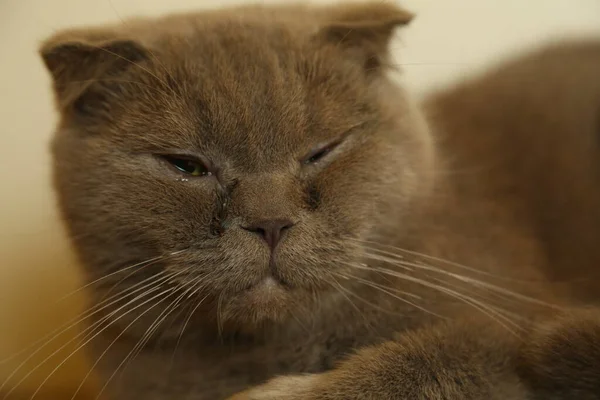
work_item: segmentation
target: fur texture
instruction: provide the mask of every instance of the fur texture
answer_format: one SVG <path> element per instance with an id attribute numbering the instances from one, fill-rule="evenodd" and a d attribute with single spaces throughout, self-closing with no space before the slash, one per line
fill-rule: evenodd
<path id="1" fill-rule="evenodd" d="M 61 211 L 86 272 L 99 310 L 93 322 L 103 329 L 90 346 L 106 384 L 101 390 L 119 399 L 218 399 L 266 382 L 237 396 L 241 399 L 455 399 L 591 399 L 600 396 L 599 314 L 579 307 L 597 299 L 600 226 L 598 144 L 600 105 L 600 41 L 564 44 L 538 51 L 429 99 L 421 110 L 390 80 L 388 46 L 395 28 L 407 24 L 413 15 L 390 4 L 375 2 L 355 5 L 247 7 L 130 21 L 122 25 L 59 33 L 44 44 L 40 52 L 53 78 L 60 121 L 53 145 L 55 180 Z M 286 221 L 276 248 L 263 240 L 275 221 Z M 184 174 L 181 164 L 201 174 Z"/>

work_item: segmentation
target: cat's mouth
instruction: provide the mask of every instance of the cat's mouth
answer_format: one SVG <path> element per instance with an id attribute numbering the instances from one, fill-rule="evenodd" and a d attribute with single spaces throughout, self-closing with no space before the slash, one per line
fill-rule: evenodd
<path id="1" fill-rule="evenodd" d="M 244 309 L 254 314 L 261 314 L 266 312 L 269 314 L 286 307 L 292 297 L 292 291 L 289 285 L 273 276 L 274 275 L 267 275 L 254 284 L 237 293 L 232 300 L 231 307 Z"/>
<path id="2" fill-rule="evenodd" d="M 291 287 L 286 281 L 279 277 L 275 274 L 267 274 L 256 282 L 246 288 L 242 292 L 263 292 L 267 294 L 271 292 L 276 290 L 287 291 L 291 289 Z"/>
<path id="3" fill-rule="evenodd" d="M 263 272 L 257 277 L 255 281 L 250 284 L 243 290 L 244 292 L 253 291 L 264 291 L 269 292 L 275 290 L 292 290 L 292 285 L 281 275 L 275 255 L 271 253 L 268 263 L 265 263 Z"/>
<path id="4" fill-rule="evenodd" d="M 258 290 L 264 290 L 266 291 L 278 289 L 287 289 L 287 284 L 283 281 L 273 275 L 268 275 L 261 280 L 257 284 L 250 288 L 251 291 L 254 288 Z"/>

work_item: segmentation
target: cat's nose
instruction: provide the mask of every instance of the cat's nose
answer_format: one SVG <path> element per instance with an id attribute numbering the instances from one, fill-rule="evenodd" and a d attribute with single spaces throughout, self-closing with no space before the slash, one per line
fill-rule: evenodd
<path id="1" fill-rule="evenodd" d="M 272 250 L 274 250 L 278 244 L 285 231 L 294 226 L 293 222 L 287 219 L 273 219 L 269 220 L 261 220 L 247 226 L 242 226 L 245 230 L 256 233 L 264 239 Z"/>

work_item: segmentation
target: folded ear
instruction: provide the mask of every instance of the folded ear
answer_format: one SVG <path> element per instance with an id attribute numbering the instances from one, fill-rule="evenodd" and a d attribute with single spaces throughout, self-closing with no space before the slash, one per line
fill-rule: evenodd
<path id="1" fill-rule="evenodd" d="M 389 57 L 389 45 L 394 33 L 395 28 L 408 24 L 415 17 L 411 13 L 391 3 L 379 1 L 369 1 L 360 3 L 339 5 L 328 8 L 325 24 L 320 33 L 325 40 L 337 46 L 341 46 L 358 61 L 362 62 L 367 72 L 375 72 L 385 65 Z"/>
<path id="2" fill-rule="evenodd" d="M 75 105 L 84 109 L 89 108 L 91 104 L 85 104 L 85 95 L 94 92 L 97 96 L 88 96 L 88 101 L 92 98 L 100 99 L 102 93 L 115 87 L 119 75 L 129 68 L 148 58 L 148 51 L 137 41 L 121 36 L 116 30 L 74 30 L 62 32 L 50 38 L 43 43 L 39 51 L 42 58 L 53 79 L 53 84 L 57 103 L 60 109 Z"/>

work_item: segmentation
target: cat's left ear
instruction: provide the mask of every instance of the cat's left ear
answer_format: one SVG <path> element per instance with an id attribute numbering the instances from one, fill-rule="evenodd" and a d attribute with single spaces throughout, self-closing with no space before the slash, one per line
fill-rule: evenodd
<path id="1" fill-rule="evenodd" d="M 327 42 L 342 48 L 350 55 L 363 64 L 367 72 L 376 72 L 386 65 L 390 56 L 389 46 L 396 28 L 406 25 L 414 18 L 413 14 L 389 2 L 373 1 L 359 3 L 338 5 L 327 8 L 325 15 L 325 23 L 318 34 Z"/>
<path id="2" fill-rule="evenodd" d="M 138 65 L 148 58 L 149 53 L 141 43 L 122 34 L 117 29 L 109 28 L 100 28 L 63 31 L 46 40 L 40 47 L 39 52 L 45 64 L 53 79 L 53 85 L 59 109 L 63 110 L 75 104 L 79 104 L 80 108 L 99 108 L 102 99 L 116 96 L 118 85 L 118 77 L 128 69 Z"/>

